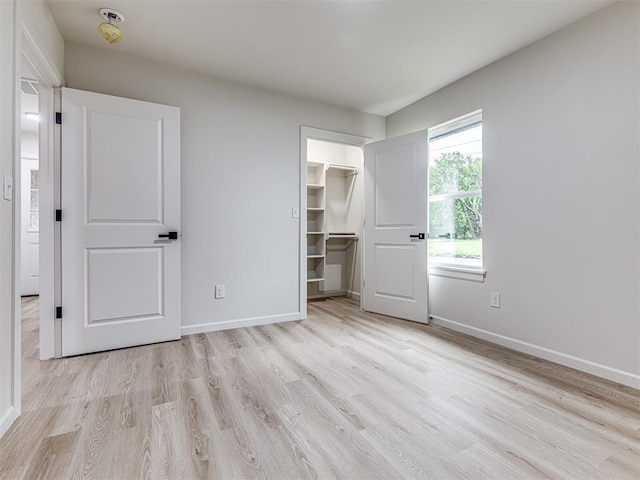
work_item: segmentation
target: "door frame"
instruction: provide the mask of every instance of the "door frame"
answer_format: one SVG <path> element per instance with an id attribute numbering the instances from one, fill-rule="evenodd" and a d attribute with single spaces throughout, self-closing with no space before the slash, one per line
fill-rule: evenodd
<path id="1" fill-rule="evenodd" d="M 342 144 L 357 146 L 361 148 L 367 143 L 371 141 L 371 138 L 331 131 L 313 127 L 301 126 L 300 131 L 300 200 L 299 223 L 299 310 L 301 319 L 307 318 L 307 278 L 306 274 L 307 254 L 307 242 L 306 238 L 307 232 L 307 146 L 309 139 L 319 140 Z M 364 280 L 364 272 L 361 279 Z"/>
<path id="2" fill-rule="evenodd" d="M 55 305 L 60 296 L 60 282 L 56 280 L 56 272 L 59 264 L 60 230 L 56 226 L 53 211 L 60 206 L 59 154 L 56 150 L 57 144 L 56 137 L 59 133 L 59 128 L 54 121 L 54 113 L 59 105 L 56 89 L 64 85 L 64 78 L 57 68 L 53 59 L 39 43 L 33 27 L 21 21 L 22 57 L 36 77 L 38 84 L 40 122 L 39 141 L 40 187 L 40 294 L 39 349 L 40 361 L 61 355 L 61 324 L 59 319 L 55 319 Z"/>

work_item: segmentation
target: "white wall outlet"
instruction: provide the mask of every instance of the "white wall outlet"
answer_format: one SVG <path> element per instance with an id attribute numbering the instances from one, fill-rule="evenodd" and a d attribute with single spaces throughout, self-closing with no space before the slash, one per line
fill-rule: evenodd
<path id="1" fill-rule="evenodd" d="M 299 208 L 297 207 L 292 207 L 292 218 L 299 218 Z"/>
<path id="2" fill-rule="evenodd" d="M 500 308 L 500 293 L 498 292 L 491 292 L 490 295 L 490 306 L 496 308 Z"/>
<path id="3" fill-rule="evenodd" d="M 215 285 L 215 298 L 217 299 L 221 299 L 225 298 L 225 285 Z"/>

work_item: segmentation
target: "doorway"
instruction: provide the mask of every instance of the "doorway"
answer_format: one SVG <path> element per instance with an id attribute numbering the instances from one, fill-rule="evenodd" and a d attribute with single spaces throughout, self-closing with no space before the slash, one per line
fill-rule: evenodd
<path id="1" fill-rule="evenodd" d="M 308 127 L 301 127 L 301 200 L 300 243 L 301 247 L 300 270 L 300 309 L 302 317 L 306 317 L 308 300 L 338 296 L 348 296 L 359 300 L 362 289 L 362 249 L 360 245 L 362 234 L 364 213 L 363 146 L 368 139 L 361 137 Z"/>
<path id="2" fill-rule="evenodd" d="M 20 291 L 21 297 L 34 296 L 39 296 L 39 152 L 39 112 L 37 84 L 34 80 L 23 77 L 21 81 L 21 140 L 20 144 L 21 172 L 21 257 L 20 274 L 21 278 Z"/>

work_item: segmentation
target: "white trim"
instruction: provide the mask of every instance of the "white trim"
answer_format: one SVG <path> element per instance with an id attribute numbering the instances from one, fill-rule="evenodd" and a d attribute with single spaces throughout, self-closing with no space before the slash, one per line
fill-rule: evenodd
<path id="1" fill-rule="evenodd" d="M 293 313 L 255 317 L 243 319 L 230 320 L 218 322 L 202 323 L 202 324 L 182 326 L 181 331 L 182 336 L 194 334 L 211 332 L 225 330 L 278 323 L 291 321 L 302 320 L 301 316 L 299 312 Z"/>
<path id="2" fill-rule="evenodd" d="M 640 389 L 640 375 L 635 374 L 603 365 L 560 352 L 475 327 L 437 316 L 431 315 L 434 324 L 500 345 L 562 365 L 607 379 L 633 388 Z"/>
<path id="3" fill-rule="evenodd" d="M 21 50 L 31 70 L 36 74 L 38 83 L 42 85 L 53 87 L 61 87 L 64 83 L 63 75 L 52 60 L 39 45 L 36 39 L 34 30 L 30 24 L 23 18 L 21 22 L 22 43 Z"/>
<path id="4" fill-rule="evenodd" d="M 428 142 L 432 138 L 446 134 L 454 130 L 482 121 L 482 108 L 477 110 L 437 125 L 428 129 Z"/>
<path id="5" fill-rule="evenodd" d="M 360 300 L 361 298 L 361 293 L 360 293 L 353 291 L 347 291 L 349 297 Z"/>
<path id="6" fill-rule="evenodd" d="M 21 53 L 22 38 L 18 27 L 21 17 L 20 9 L 16 2 L 14 12 L 13 92 L 14 121 L 12 126 L 14 137 L 13 160 L 13 174 L 14 182 L 13 205 L 13 252 L 14 256 L 12 268 L 13 278 L 12 292 L 13 298 L 13 355 L 12 362 L 13 374 L 12 399 L 13 419 L 17 418 L 21 415 L 22 371 L 22 334 L 21 321 L 22 317 L 21 308 L 21 235 L 22 231 L 21 198 L 22 189 L 21 180 L 21 100 L 21 87 L 22 57 Z"/>
<path id="7" fill-rule="evenodd" d="M 478 197 L 482 197 L 482 188 L 477 190 L 469 191 L 463 191 L 433 195 L 428 197 L 428 203 L 439 201 L 446 200 L 452 200 L 465 198 Z"/>
<path id="8" fill-rule="evenodd" d="M 40 193 L 40 205 L 41 211 L 48 211 L 50 215 L 40 215 L 40 289 L 39 356 L 40 360 L 46 360 L 55 357 L 55 321 L 54 317 L 55 253 L 55 224 L 53 212 L 56 204 L 54 195 L 55 187 L 54 146 L 54 129 L 52 119 L 54 108 L 54 92 L 53 88 L 40 85 L 38 89 L 39 101 L 39 112 L 47 112 L 41 115 L 39 145 Z"/>
<path id="9" fill-rule="evenodd" d="M 429 268 L 429 275 L 465 280 L 483 283 L 487 272 L 485 270 L 446 265 L 431 265 Z"/>
<path id="10" fill-rule="evenodd" d="M 14 422 L 16 418 L 13 406 L 9 406 L 4 416 L 0 420 L 0 438 L 5 434 Z"/>

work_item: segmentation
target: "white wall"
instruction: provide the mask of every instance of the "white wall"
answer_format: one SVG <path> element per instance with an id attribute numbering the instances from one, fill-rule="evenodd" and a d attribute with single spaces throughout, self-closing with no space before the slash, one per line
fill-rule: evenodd
<path id="1" fill-rule="evenodd" d="M 22 131 L 21 136 L 21 155 L 24 157 L 37 159 L 39 154 L 39 136 L 37 132 Z"/>
<path id="2" fill-rule="evenodd" d="M 484 263 L 488 272 L 484 284 L 432 276 L 430 287 L 432 315 L 456 322 L 446 324 L 640 387 L 640 288 L 639 87 L 639 10 L 637 2 L 618 3 L 568 28 L 463 79 L 387 118 L 387 135 L 392 136 L 427 128 L 477 109 L 483 109 L 484 153 Z M 489 308 L 489 291 L 502 292 L 502 309 Z"/>
<path id="3" fill-rule="evenodd" d="M 8 429 L 15 415 L 13 389 L 16 378 L 14 374 L 14 362 L 16 333 L 14 329 L 14 244 L 14 202 L 4 200 L 0 192 L 0 436 Z M 15 180 L 14 168 L 16 131 L 15 130 L 16 105 L 14 97 L 16 77 L 16 28 L 15 21 L 16 5 L 14 1 L 1 1 L 0 6 L 0 76 L 0 186 L 4 175 L 12 176 Z"/>
<path id="4" fill-rule="evenodd" d="M 24 40 L 25 45 L 30 46 L 33 40 L 41 51 L 36 53 L 45 57 L 48 64 L 46 71 L 41 71 L 42 62 L 38 66 L 30 65 L 28 67 L 46 78 L 52 75 L 60 77 L 63 71 L 64 57 L 64 41 L 44 0 L 23 0 L 19 1 L 21 17 L 21 22 L 25 24 L 26 29 L 28 33 L 32 38 Z"/>
<path id="5" fill-rule="evenodd" d="M 299 219 L 292 219 L 291 208 L 299 204 L 299 178 L 300 126 L 305 125 L 379 139 L 385 136 L 385 123 L 383 118 L 166 67 L 160 64 L 102 49 L 65 44 L 65 79 L 68 87 L 178 106 L 182 108 L 182 280 L 183 326 L 187 326 L 272 316 L 279 318 L 299 311 L 298 299 Z M 218 301 L 213 298 L 213 284 L 226 284 L 226 298 Z"/>

